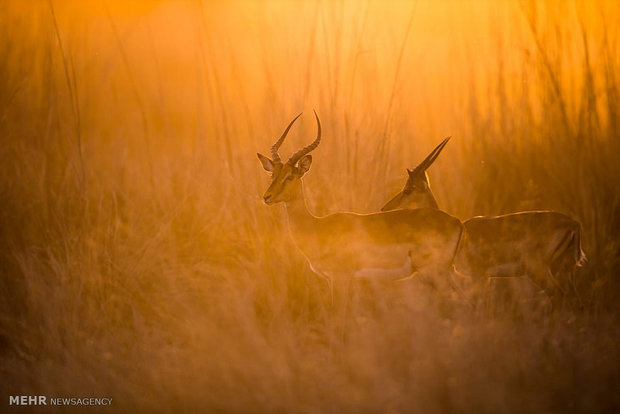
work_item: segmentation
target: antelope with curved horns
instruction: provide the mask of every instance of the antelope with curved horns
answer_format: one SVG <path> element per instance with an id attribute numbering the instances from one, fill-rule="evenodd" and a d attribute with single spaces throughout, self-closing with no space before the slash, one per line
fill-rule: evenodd
<path id="1" fill-rule="evenodd" d="M 566 293 L 567 283 L 574 289 L 574 271 L 587 259 L 581 247 L 581 226 L 577 221 L 562 213 L 550 211 L 528 211 L 496 216 L 478 216 L 464 221 L 465 233 L 455 260 L 457 270 L 471 277 L 501 277 L 526 275 L 551 296 Z M 426 171 L 450 139 L 446 138 L 414 170 L 408 170 L 408 180 L 403 190 L 395 196 L 383 207 L 381 211 L 389 211 L 397 209 L 439 208 L 430 187 Z M 560 274 L 568 275 L 568 281 L 557 279 Z"/>
<path id="2" fill-rule="evenodd" d="M 307 208 L 303 191 L 302 178 L 308 171 L 312 162 L 312 156 L 308 154 L 319 145 L 321 138 L 321 126 L 319 118 L 315 111 L 318 132 L 314 142 L 293 154 L 286 163 L 282 163 L 278 151 L 289 130 L 299 115 L 290 122 L 282 135 L 271 148 L 272 160 L 261 154 L 257 154 L 262 166 L 271 176 L 271 182 L 263 197 L 265 204 L 283 203 L 286 209 L 289 233 L 297 247 L 306 258 L 313 272 L 328 279 L 333 295 L 335 290 L 334 284 L 340 284 L 347 289 L 352 278 L 365 278 L 379 280 L 399 280 L 417 273 L 430 276 L 441 283 L 451 284 L 450 277 L 453 271 L 453 259 L 458 247 L 463 227 L 458 219 L 436 209 L 403 210 L 368 214 L 341 212 L 321 217 L 314 216 Z"/>

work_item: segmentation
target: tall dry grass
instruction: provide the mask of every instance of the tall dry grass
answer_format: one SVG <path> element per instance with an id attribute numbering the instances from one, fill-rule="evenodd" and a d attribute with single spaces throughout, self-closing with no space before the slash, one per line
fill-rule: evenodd
<path id="1" fill-rule="evenodd" d="M 140 2 L 134 3 L 4 2 L 0 22 L 0 200 L 0 387 L 5 408 L 9 395 L 86 396 L 112 397 L 114 411 L 301 412 L 519 412 L 612 411 L 620 409 L 618 294 L 620 208 L 619 7 L 613 2 L 353 2 Z M 336 211 L 374 212 L 404 182 L 404 167 L 411 167 L 446 134 L 455 137 L 429 173 L 442 208 L 460 218 L 530 209 L 554 209 L 570 214 L 582 223 L 588 263 L 579 273 L 584 309 L 564 309 L 550 316 L 492 317 L 470 312 L 447 313 L 434 299 L 404 285 L 376 290 L 361 285 L 344 337 L 330 318 L 328 287 L 311 272 L 286 233 L 283 210 L 259 202 L 267 181 L 254 155 L 266 151 L 292 115 L 316 107 L 324 122 L 324 138 L 305 182 L 310 209 L 319 214 Z M 283 148 L 285 154 L 308 142 L 314 134 L 312 117 L 304 117 Z"/>

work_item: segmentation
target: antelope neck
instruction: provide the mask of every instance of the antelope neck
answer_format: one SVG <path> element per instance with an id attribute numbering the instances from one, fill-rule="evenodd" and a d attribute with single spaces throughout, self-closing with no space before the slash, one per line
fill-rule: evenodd
<path id="1" fill-rule="evenodd" d="M 438 204 L 437 204 L 436 200 L 432 194 L 428 194 L 426 198 L 427 198 L 427 202 L 428 206 L 427 207 L 437 210 L 439 210 Z"/>
<path id="2" fill-rule="evenodd" d="M 308 232 L 308 229 L 312 227 L 313 223 L 317 218 L 311 214 L 306 205 L 304 191 L 302 182 L 295 198 L 289 201 L 285 202 L 285 208 L 286 208 L 289 231 L 294 240 L 295 239 Z"/>

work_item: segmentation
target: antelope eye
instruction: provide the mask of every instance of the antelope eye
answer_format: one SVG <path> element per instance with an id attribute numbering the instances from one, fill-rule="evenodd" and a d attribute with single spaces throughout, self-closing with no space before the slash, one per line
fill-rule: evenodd
<path id="1" fill-rule="evenodd" d="M 411 189 L 408 188 L 408 189 L 403 190 L 403 194 L 407 195 L 411 193 L 412 192 Z"/>

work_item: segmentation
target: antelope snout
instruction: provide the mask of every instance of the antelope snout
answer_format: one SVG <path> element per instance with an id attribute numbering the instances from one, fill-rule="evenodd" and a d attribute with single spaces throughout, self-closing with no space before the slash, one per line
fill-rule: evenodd
<path id="1" fill-rule="evenodd" d="M 270 199 L 271 201 L 272 195 L 271 193 L 265 193 L 263 196 L 263 202 L 266 204 L 271 204 Z"/>

